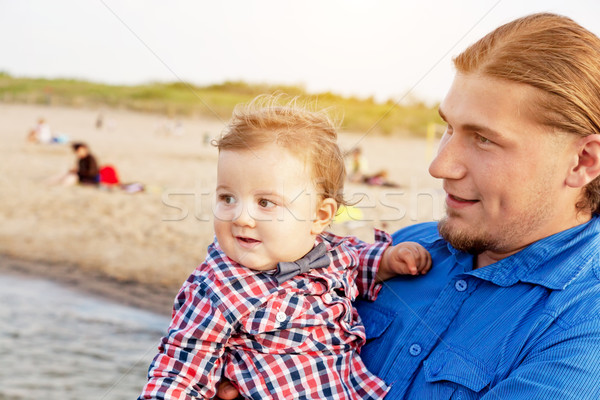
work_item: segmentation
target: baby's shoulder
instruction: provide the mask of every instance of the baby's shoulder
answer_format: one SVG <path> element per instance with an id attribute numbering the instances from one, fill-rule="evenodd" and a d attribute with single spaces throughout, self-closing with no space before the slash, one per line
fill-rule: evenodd
<path id="1" fill-rule="evenodd" d="M 261 305 L 271 294 L 277 290 L 277 285 L 272 278 L 263 273 L 249 269 L 234 262 L 227 258 L 222 256 L 222 252 L 212 253 L 209 247 L 209 253 L 203 263 L 198 266 L 188 278 L 182 290 L 192 290 L 196 295 L 210 299 L 211 304 L 229 319 L 233 320 L 237 319 L 242 315 Z"/>
<path id="2" fill-rule="evenodd" d="M 355 237 L 351 236 L 339 236 L 334 234 L 330 232 L 322 232 L 317 238 L 317 242 L 325 244 L 328 252 L 330 253 L 343 252 L 348 253 L 355 252 L 356 246 L 362 242 Z"/>

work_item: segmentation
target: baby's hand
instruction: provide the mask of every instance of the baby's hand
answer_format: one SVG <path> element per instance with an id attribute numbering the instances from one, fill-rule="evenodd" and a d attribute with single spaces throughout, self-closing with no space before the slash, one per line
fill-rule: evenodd
<path id="1" fill-rule="evenodd" d="M 430 270 L 432 263 L 431 257 L 429 253 L 424 247 L 417 243 L 413 242 L 403 242 L 394 246 L 390 246 L 383 254 L 377 274 L 377 280 L 382 281 L 400 274 L 407 274 L 412 275 L 425 274 Z"/>

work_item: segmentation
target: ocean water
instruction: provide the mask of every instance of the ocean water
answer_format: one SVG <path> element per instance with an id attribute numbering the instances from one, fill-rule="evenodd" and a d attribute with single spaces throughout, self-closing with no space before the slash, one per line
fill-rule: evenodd
<path id="1" fill-rule="evenodd" d="M 47 280 L 26 278 L 12 275 L 0 275 L 0 399 L 48 399 L 52 400 L 83 399 L 136 399 L 145 383 L 147 369 L 157 350 L 157 346 L 169 323 L 168 317 L 121 305 L 76 291 Z"/>

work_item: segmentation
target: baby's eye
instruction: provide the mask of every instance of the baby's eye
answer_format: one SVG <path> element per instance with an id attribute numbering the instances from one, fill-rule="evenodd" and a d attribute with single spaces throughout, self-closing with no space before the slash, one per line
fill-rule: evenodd
<path id="1" fill-rule="evenodd" d="M 271 208 L 276 206 L 277 205 L 273 202 L 269 200 L 265 199 L 261 199 L 258 201 L 258 205 L 263 208 Z"/>
<path id="2" fill-rule="evenodd" d="M 222 194 L 218 196 L 219 200 L 220 201 L 224 202 L 224 203 L 229 205 L 235 203 L 235 199 L 232 195 L 228 194 Z"/>

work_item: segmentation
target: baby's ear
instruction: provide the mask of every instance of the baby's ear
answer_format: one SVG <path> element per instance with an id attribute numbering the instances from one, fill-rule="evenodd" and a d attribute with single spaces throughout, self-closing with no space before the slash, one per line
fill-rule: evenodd
<path id="1" fill-rule="evenodd" d="M 326 198 L 321 201 L 316 211 L 311 231 L 311 234 L 316 235 L 322 233 L 325 229 L 332 221 L 334 217 L 337 210 L 337 202 L 332 198 Z"/>

